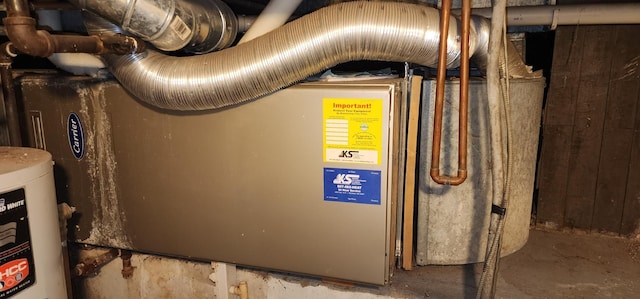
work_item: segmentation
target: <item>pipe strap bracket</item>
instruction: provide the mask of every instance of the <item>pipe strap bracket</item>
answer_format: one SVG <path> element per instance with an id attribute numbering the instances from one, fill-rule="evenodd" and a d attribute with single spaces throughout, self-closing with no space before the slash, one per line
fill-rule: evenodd
<path id="1" fill-rule="evenodd" d="M 501 216 L 505 216 L 506 214 L 506 208 L 504 208 L 494 204 L 492 204 L 491 211 L 491 213 L 496 214 Z"/>

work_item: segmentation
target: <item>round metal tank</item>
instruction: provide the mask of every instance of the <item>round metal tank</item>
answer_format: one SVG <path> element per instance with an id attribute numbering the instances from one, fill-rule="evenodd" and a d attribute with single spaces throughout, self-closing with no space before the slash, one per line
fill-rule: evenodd
<path id="1" fill-rule="evenodd" d="M 433 126 L 433 110 L 435 95 L 435 80 L 424 80 L 423 85 L 421 132 L 420 138 L 417 237 L 416 259 L 417 265 L 442 264 L 464 264 L 484 261 L 485 256 L 492 200 L 491 159 L 490 136 L 486 84 L 484 79 L 472 79 L 470 86 L 468 153 L 468 179 L 460 186 L 445 186 L 434 183 L 429 176 Z M 513 79 L 510 86 L 514 165 L 510 202 L 505 227 L 501 255 L 508 255 L 523 247 L 528 240 L 538 144 L 543 92 L 545 84 L 544 77 L 534 79 Z M 457 171 L 458 113 L 459 81 L 447 81 L 446 88 L 441 160 L 441 173 L 455 175 Z"/>
<path id="2" fill-rule="evenodd" d="M 51 155 L 45 151 L 30 148 L 0 147 L 0 298 L 10 297 L 15 299 L 40 298 L 60 299 L 67 298 L 62 250 L 54 185 Z"/>

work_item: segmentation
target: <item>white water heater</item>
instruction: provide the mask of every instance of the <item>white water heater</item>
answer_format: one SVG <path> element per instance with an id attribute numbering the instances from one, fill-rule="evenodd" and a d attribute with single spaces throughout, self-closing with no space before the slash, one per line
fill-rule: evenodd
<path id="1" fill-rule="evenodd" d="M 58 299 L 67 298 L 61 241 L 60 235 L 51 156 L 48 152 L 30 148 L 0 147 L 0 298 L 29 299 L 41 298 Z"/>

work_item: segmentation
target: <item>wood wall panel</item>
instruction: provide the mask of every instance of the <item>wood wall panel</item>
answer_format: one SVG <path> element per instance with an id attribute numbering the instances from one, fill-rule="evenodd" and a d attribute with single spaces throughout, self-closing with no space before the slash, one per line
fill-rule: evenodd
<path id="1" fill-rule="evenodd" d="M 585 229 L 589 228 L 593 211 L 597 179 L 598 165 L 604 120 L 606 93 L 607 84 L 594 75 L 582 76 L 577 102 L 571 142 L 566 197 L 564 226 Z"/>
<path id="2" fill-rule="evenodd" d="M 640 105 L 637 106 L 636 123 L 634 132 L 629 170 L 628 182 L 626 193 L 620 232 L 623 235 L 640 235 L 640 184 L 631 182 L 640 182 L 640 116 Z M 640 102 L 640 97 L 638 99 Z"/>
<path id="3" fill-rule="evenodd" d="M 537 211 L 537 221 L 552 226 L 557 226 L 563 224 L 565 210 L 565 201 L 566 193 L 570 153 L 570 143 L 575 111 L 575 105 L 580 81 L 578 76 L 574 76 L 576 67 L 579 68 L 582 60 L 582 51 L 584 39 L 575 39 L 576 27 L 560 27 L 556 32 L 556 44 L 553 56 L 554 65 L 551 73 L 550 84 L 545 107 L 547 107 L 543 112 L 543 123 L 544 133 L 541 140 L 542 144 L 540 156 L 545 163 L 540 163 L 538 173 L 538 183 L 539 189 Z"/>
<path id="4" fill-rule="evenodd" d="M 591 225 L 592 230 L 611 232 L 619 232 L 621 223 L 625 198 L 630 157 L 630 151 L 633 131 L 628 129 L 612 131 L 606 130 L 603 139 L 601 156 L 598 173 L 597 187 L 594 208 L 593 219 Z"/>
<path id="5" fill-rule="evenodd" d="M 575 26 L 561 27 L 557 30 L 550 85 L 544 112 L 543 134 L 538 178 L 539 198 L 536 223 L 552 226 L 611 232 L 623 234 L 639 233 L 640 219 L 640 143 L 639 138 L 640 108 L 638 103 L 640 86 L 640 25 L 618 25 L 614 26 Z"/>
<path id="6" fill-rule="evenodd" d="M 566 192 L 566 184 L 568 172 L 570 143 L 572 126 L 554 125 L 545 125 L 543 131 L 543 137 L 540 158 L 544 163 L 539 163 L 538 178 L 538 193 L 537 214 L 536 218 L 537 222 L 551 227 L 555 227 L 563 224 Z"/>
<path id="7" fill-rule="evenodd" d="M 562 125 L 573 126 L 575 107 L 580 81 L 580 75 L 576 76 L 576 70 L 581 67 L 584 38 L 576 39 L 577 36 L 576 27 L 560 27 L 556 32 L 556 41 L 555 50 L 553 56 L 553 68 L 550 79 L 551 83 L 548 91 L 544 114 L 544 121 L 545 125 Z"/>

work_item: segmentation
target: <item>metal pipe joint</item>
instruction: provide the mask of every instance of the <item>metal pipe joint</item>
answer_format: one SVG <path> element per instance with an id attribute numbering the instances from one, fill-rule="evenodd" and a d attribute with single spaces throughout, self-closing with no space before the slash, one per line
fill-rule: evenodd
<path id="1" fill-rule="evenodd" d="M 112 53 L 121 55 L 126 54 L 139 53 L 145 50 L 144 42 L 135 40 L 135 38 L 122 35 L 100 36 L 53 35 L 46 31 L 36 29 L 36 20 L 30 16 L 28 5 L 26 0 L 6 0 L 7 16 L 3 21 L 12 47 L 18 52 L 32 56 L 47 57 L 55 53 L 88 53 L 101 54 Z"/>
<path id="2" fill-rule="evenodd" d="M 121 27 L 125 30 L 149 42 L 159 49 L 166 51 L 174 51 L 182 49 L 192 53 L 204 53 L 228 47 L 234 42 L 237 32 L 237 20 L 231 9 L 225 4 L 219 0 L 200 0 L 189 2 L 170 0 L 69 0 L 79 7 L 90 11 Z"/>

